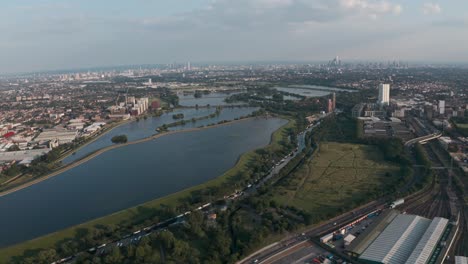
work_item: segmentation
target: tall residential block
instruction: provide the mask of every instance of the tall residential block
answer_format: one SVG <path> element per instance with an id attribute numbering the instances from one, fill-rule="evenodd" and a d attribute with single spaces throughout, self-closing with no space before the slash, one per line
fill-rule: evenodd
<path id="1" fill-rule="evenodd" d="M 390 85 L 388 84 L 380 84 L 378 89 L 379 91 L 378 103 L 381 105 L 388 105 L 390 102 Z"/>
<path id="2" fill-rule="evenodd" d="M 439 104 L 438 109 L 439 107 L 439 113 L 440 115 L 444 115 L 445 113 L 445 101 L 443 100 L 439 100 Z"/>

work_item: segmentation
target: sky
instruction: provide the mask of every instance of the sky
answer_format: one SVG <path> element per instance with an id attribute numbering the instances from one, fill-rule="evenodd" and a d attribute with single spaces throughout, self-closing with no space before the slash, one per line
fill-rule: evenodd
<path id="1" fill-rule="evenodd" d="M 255 61 L 324 61 L 339 56 L 343 60 L 369 60 L 386 61 L 391 60 L 437 62 L 468 62 L 468 0 L 427 1 L 423 0 L 55 0 L 0 0 L 0 73 L 26 72 L 120 65 L 151 64 L 160 64 L 176 62 L 232 62 Z"/>

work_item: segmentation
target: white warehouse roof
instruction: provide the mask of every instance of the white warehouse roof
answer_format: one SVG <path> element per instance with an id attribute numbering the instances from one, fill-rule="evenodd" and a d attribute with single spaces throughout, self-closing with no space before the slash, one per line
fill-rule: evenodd
<path id="1" fill-rule="evenodd" d="M 409 258 L 406 262 L 406 264 L 425 264 L 429 259 L 436 245 L 443 233 L 448 223 L 448 219 L 437 217 L 432 220 L 432 222 L 424 234 Z"/>
<path id="2" fill-rule="evenodd" d="M 467 257 L 459 256 L 455 256 L 455 264 L 468 264 L 468 259 Z"/>
<path id="3" fill-rule="evenodd" d="M 360 259 L 381 263 L 404 264 L 431 223 L 431 220 L 415 215 L 407 215 L 401 214 L 396 217 L 364 252 L 360 257 Z"/>

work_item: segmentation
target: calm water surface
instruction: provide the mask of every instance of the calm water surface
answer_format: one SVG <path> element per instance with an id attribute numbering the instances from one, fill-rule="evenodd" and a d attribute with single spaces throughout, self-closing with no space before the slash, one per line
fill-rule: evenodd
<path id="1" fill-rule="evenodd" d="M 280 119 L 262 119 L 247 120 L 236 123 L 203 130 L 169 135 L 144 143 L 126 146 L 108 151 L 91 160 L 60 175 L 0 198 L 0 246 L 6 246 L 40 236 L 102 216 L 203 183 L 221 175 L 235 164 L 241 154 L 266 145 L 270 142 L 271 134 L 287 121 Z"/>
<path id="2" fill-rule="evenodd" d="M 196 106 L 194 105 L 204 106 L 208 105 L 208 104 L 212 106 L 223 105 L 229 105 L 223 100 L 227 97 L 234 94 L 239 93 L 239 92 L 226 93 L 222 93 L 216 92 L 218 93 L 212 93 L 205 95 L 204 95 L 200 98 L 196 98 L 195 99 L 194 94 L 178 94 L 179 100 L 179 104 L 183 106 Z"/>
<path id="3" fill-rule="evenodd" d="M 292 86 L 282 87 L 275 87 L 275 89 L 280 91 L 292 93 L 308 97 L 318 97 L 325 96 L 331 93 L 332 92 L 345 91 L 350 92 L 354 92 L 354 90 L 351 90 L 334 87 L 330 87 L 313 85 L 290 85 Z"/>
<path id="4" fill-rule="evenodd" d="M 141 119 L 138 121 L 127 123 L 115 128 L 91 143 L 77 150 L 74 155 L 71 155 L 65 158 L 62 163 L 67 164 L 82 158 L 102 148 L 112 145 L 111 138 L 114 136 L 123 134 L 127 135 L 128 141 L 133 141 L 145 138 L 153 135 L 157 133 L 155 130 L 157 127 L 177 121 L 172 118 L 173 114 L 184 113 L 184 120 L 190 120 L 190 119 L 209 115 L 215 112 L 215 107 L 211 108 L 187 109 L 181 109 L 161 115 L 160 117 L 149 117 L 146 119 Z M 222 120 L 233 120 L 239 117 L 248 115 L 258 109 L 251 107 L 243 107 L 241 108 L 225 108 L 222 110 L 220 115 L 214 118 L 198 121 L 194 123 L 190 122 L 183 126 L 171 127 L 170 130 L 178 130 L 191 128 L 209 124 L 216 123 Z"/>

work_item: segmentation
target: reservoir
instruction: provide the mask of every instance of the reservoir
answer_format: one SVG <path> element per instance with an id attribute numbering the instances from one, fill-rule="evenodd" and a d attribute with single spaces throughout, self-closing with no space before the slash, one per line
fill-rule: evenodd
<path id="1" fill-rule="evenodd" d="M 355 90 L 338 88 L 334 87 L 319 86 L 315 85 L 289 85 L 291 86 L 279 87 L 274 87 L 276 90 L 296 94 L 303 96 L 310 97 L 318 97 L 325 96 L 333 92 L 355 92 Z"/>
<path id="2" fill-rule="evenodd" d="M 152 200 L 206 182 L 219 176 L 235 165 L 240 155 L 248 151 L 263 147 L 269 143 L 272 133 L 288 121 L 275 118 L 256 118 L 220 126 L 196 131 L 173 134 L 138 144 L 130 145 L 108 151 L 92 159 L 57 176 L 0 198 L 0 246 L 4 247 L 40 236 Z"/>
<path id="3" fill-rule="evenodd" d="M 165 124 L 169 124 L 178 121 L 173 119 L 172 115 L 181 113 L 184 114 L 184 120 L 205 116 L 212 114 L 217 110 L 214 106 L 210 108 L 188 109 L 179 109 L 172 112 L 166 113 L 158 117 L 149 117 L 146 119 L 141 119 L 138 121 L 133 121 L 119 126 L 108 132 L 89 144 L 84 146 L 76 151 L 74 155 L 70 155 L 61 162 L 64 164 L 68 164 L 84 157 L 102 148 L 112 145 L 111 138 L 114 136 L 123 134 L 127 135 L 128 141 L 133 141 L 145 138 L 157 134 L 156 129 L 157 128 Z M 225 120 L 233 120 L 242 116 L 246 116 L 258 109 L 253 107 L 243 107 L 241 108 L 235 107 L 233 108 L 223 108 L 219 116 L 212 118 L 198 121 L 194 123 L 189 122 L 182 126 L 171 127 L 169 130 L 180 130 L 203 126 Z"/>
<path id="4" fill-rule="evenodd" d="M 213 92 L 215 93 L 203 94 L 201 98 L 196 98 L 195 99 L 194 94 L 178 94 L 179 100 L 179 104 L 183 106 L 197 106 L 195 105 L 202 106 L 210 105 L 212 106 L 223 105 L 227 105 L 229 104 L 224 101 L 226 97 L 240 92 L 222 93 L 224 92 Z"/>

